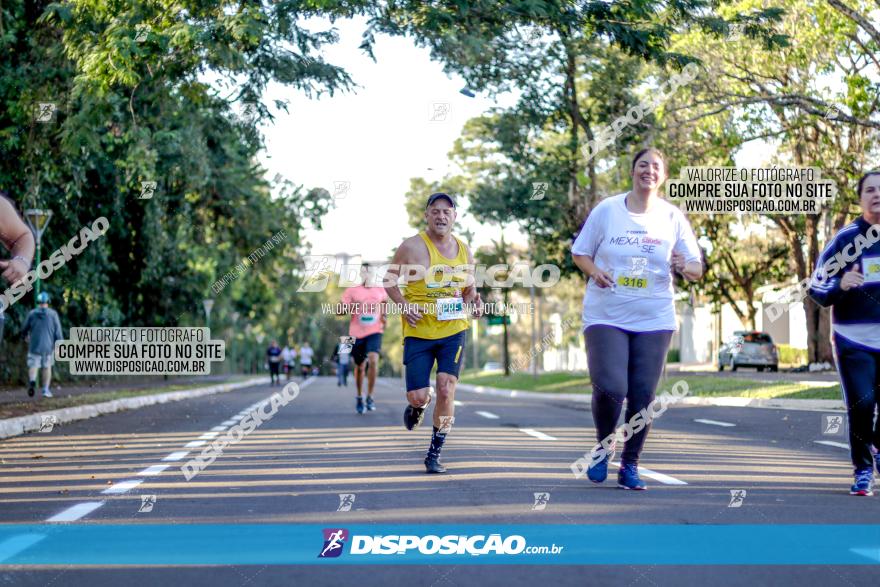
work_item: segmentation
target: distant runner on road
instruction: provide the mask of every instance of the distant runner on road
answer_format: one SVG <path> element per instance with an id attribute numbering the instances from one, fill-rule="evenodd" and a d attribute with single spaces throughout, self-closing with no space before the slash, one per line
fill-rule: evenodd
<path id="1" fill-rule="evenodd" d="M 367 263 L 363 263 L 361 269 L 362 285 L 346 289 L 342 297 L 343 307 L 347 307 L 351 316 L 348 334 L 356 339 L 350 355 L 355 365 L 356 397 L 356 409 L 359 414 L 367 410 L 375 410 L 373 393 L 378 370 L 378 364 L 386 318 L 384 306 L 389 296 L 382 286 L 375 283 L 375 270 Z M 362 389 L 366 369 L 368 382 L 366 405 L 363 400 Z"/>
<path id="2" fill-rule="evenodd" d="M 301 368 L 301 373 L 304 380 L 309 377 L 312 371 L 312 363 L 314 355 L 314 351 L 310 346 L 307 340 L 301 347 L 299 352 Z"/>
<path id="3" fill-rule="evenodd" d="M 450 233 L 457 217 L 455 199 L 444 193 L 434 193 L 427 199 L 425 215 L 427 230 L 407 239 L 399 246 L 391 263 L 385 283 L 389 297 L 402 307 L 406 385 L 408 404 L 403 415 L 406 429 L 413 430 L 421 423 L 430 400 L 430 375 L 436 361 L 437 367 L 436 385 L 437 400 L 434 410 L 432 439 L 424 462 L 427 473 L 443 473 L 447 471 L 439 460 L 440 452 L 454 420 L 454 393 L 461 366 L 469 320 L 464 304 L 474 304 L 473 316 L 478 317 L 482 312 L 482 302 L 466 270 L 456 269 L 465 266 L 473 267 L 473 258 L 465 243 Z M 405 285 L 406 293 L 402 293 L 397 282 L 402 266 L 424 270 L 422 276 L 411 277 Z M 404 267 L 405 280 L 409 271 Z"/>
<path id="4" fill-rule="evenodd" d="M 37 296 L 38 308 L 30 311 L 22 328 L 22 335 L 28 339 L 27 363 L 29 379 L 27 392 L 29 396 L 34 396 L 37 383 L 38 370 L 41 371 L 43 388 L 42 393 L 43 397 L 49 398 L 54 397 L 50 390 L 51 372 L 54 361 L 54 350 L 56 341 L 64 340 L 59 318 L 57 312 L 49 307 L 50 299 L 48 293 L 42 292 Z"/>
<path id="5" fill-rule="evenodd" d="M 282 359 L 282 350 L 278 345 L 277 341 L 273 340 L 266 353 L 270 372 L 270 380 L 272 385 L 279 383 L 280 385 L 280 367 Z"/>

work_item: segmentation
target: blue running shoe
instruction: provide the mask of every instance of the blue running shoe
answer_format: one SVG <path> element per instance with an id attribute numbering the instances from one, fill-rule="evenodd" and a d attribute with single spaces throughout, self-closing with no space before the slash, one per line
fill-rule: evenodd
<path id="1" fill-rule="evenodd" d="M 368 411 L 372 411 L 376 410 L 375 403 L 372 396 L 367 396 L 366 403 L 366 408 Z"/>
<path id="2" fill-rule="evenodd" d="M 357 413 L 362 414 L 365 412 L 365 408 L 363 398 L 361 397 L 357 397 L 357 403 L 356 407 Z"/>
<path id="3" fill-rule="evenodd" d="M 611 454 L 606 453 L 606 456 L 601 460 L 590 465 L 587 471 L 587 476 L 589 480 L 595 483 L 602 483 L 607 479 L 609 461 L 613 458 L 614 452 L 609 453 Z"/>
<path id="4" fill-rule="evenodd" d="M 871 468 L 857 469 L 854 475 L 854 483 L 850 491 L 850 495 L 865 496 L 873 496 L 873 471 Z"/>
<path id="5" fill-rule="evenodd" d="M 636 490 L 646 490 L 646 484 L 639 478 L 638 469 L 638 465 L 634 463 L 622 463 L 618 473 L 618 487 L 623 489 Z"/>
<path id="6" fill-rule="evenodd" d="M 878 474 L 879 476 L 880 474 L 880 453 L 874 455 L 875 463 Z"/>

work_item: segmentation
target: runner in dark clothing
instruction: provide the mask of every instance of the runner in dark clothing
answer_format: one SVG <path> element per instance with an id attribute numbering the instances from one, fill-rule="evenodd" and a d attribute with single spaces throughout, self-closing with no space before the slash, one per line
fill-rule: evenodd
<path id="1" fill-rule="evenodd" d="M 280 384 L 280 370 L 282 349 L 278 345 L 277 341 L 273 340 L 271 345 L 267 350 L 267 357 L 270 373 L 271 384 Z"/>

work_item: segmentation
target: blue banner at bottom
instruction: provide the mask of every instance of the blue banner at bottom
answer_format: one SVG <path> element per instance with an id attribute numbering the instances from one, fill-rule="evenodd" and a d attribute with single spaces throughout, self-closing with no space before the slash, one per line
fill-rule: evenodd
<path id="1" fill-rule="evenodd" d="M 669 565 L 880 565 L 880 525 L 424 525 L 160 524 L 0 524 L 0 565 L 289 565 L 386 564 Z"/>

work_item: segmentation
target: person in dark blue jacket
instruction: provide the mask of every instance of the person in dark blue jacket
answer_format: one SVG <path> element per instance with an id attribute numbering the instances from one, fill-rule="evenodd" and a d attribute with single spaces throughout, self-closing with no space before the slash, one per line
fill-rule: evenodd
<path id="1" fill-rule="evenodd" d="M 872 171 L 862 177 L 856 186 L 863 215 L 840 230 L 827 245 L 818 261 L 809 290 L 810 295 L 819 305 L 832 307 L 832 331 L 836 361 L 847 408 L 850 448 L 855 480 L 850 492 L 854 495 L 873 496 L 874 466 L 880 474 L 880 418 L 876 415 L 880 393 L 880 171 Z"/>

